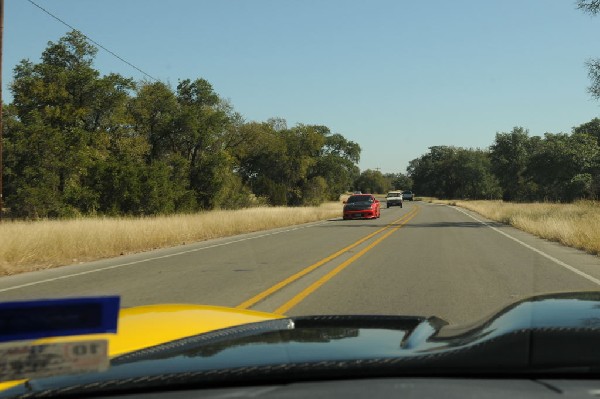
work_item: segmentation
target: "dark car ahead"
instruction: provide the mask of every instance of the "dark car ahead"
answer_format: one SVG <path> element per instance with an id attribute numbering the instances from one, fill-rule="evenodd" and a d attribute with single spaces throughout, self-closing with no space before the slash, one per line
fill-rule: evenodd
<path id="1" fill-rule="evenodd" d="M 344 220 L 348 219 L 365 218 L 380 218 L 380 202 L 371 194 L 361 194 L 359 195 L 352 195 L 344 202 L 343 217 Z"/>

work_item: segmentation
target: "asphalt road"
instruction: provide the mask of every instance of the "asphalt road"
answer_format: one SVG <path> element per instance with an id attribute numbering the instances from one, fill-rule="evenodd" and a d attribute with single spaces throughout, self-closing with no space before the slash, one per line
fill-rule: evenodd
<path id="1" fill-rule="evenodd" d="M 0 278 L 0 301 L 85 295 L 119 294 L 125 307 L 156 303 L 193 303 L 243 308 L 293 315 L 316 314 L 390 314 L 435 315 L 455 324 L 473 322 L 516 300 L 535 294 L 570 291 L 594 291 L 600 289 L 600 258 L 541 239 L 507 226 L 491 222 L 473 213 L 457 208 L 418 202 L 406 202 L 404 207 L 383 208 L 381 218 L 376 220 L 332 220 L 215 240 L 62 268 Z"/>

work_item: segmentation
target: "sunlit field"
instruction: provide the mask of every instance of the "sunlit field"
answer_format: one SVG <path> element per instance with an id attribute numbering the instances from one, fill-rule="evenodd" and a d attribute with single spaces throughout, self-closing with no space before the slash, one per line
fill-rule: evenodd
<path id="1" fill-rule="evenodd" d="M 570 204 L 544 203 L 511 203 L 499 201 L 443 201 L 431 200 L 431 202 L 444 203 L 459 206 L 476 212 L 487 218 L 507 224 L 546 239 L 559 242 L 564 245 L 581 249 L 596 255 L 600 255 L 600 201 L 580 201 Z"/>
<path id="2" fill-rule="evenodd" d="M 342 209 L 341 202 L 330 202 L 317 207 L 264 207 L 235 210 L 212 211 L 196 214 L 139 218 L 86 218 L 60 221 L 50 220 L 30 222 L 0 222 L 0 275 L 8 275 L 116 256 L 233 235 L 299 224 L 341 216 Z"/>

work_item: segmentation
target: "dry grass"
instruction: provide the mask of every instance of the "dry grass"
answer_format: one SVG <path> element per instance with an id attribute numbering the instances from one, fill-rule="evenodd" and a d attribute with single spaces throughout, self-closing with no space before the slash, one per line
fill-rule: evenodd
<path id="1" fill-rule="evenodd" d="M 507 224 L 546 239 L 559 242 L 564 245 L 584 250 L 592 254 L 600 255 L 600 201 L 580 201 L 570 204 L 544 203 L 510 203 L 499 201 L 432 201 L 436 202 L 459 206 L 476 212 L 487 218 Z"/>
<path id="2" fill-rule="evenodd" d="M 318 207 L 289 208 L 283 207 L 267 207 L 228 211 L 214 211 L 196 214 L 140 218 L 87 218 L 61 221 L 7 222 L 0 223 L 0 275 L 8 275 L 115 256 L 216 238 L 321 220 L 341 215 L 341 203 L 331 202 Z"/>

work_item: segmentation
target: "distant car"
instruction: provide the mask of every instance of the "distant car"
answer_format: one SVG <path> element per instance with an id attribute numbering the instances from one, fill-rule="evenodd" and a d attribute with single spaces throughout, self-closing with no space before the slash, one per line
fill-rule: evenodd
<path id="1" fill-rule="evenodd" d="M 414 201 L 414 193 L 412 191 L 408 190 L 407 191 L 403 191 L 403 199 L 405 200 Z"/>
<path id="2" fill-rule="evenodd" d="M 400 206 L 402 209 L 403 203 L 403 195 L 402 191 L 390 191 L 386 196 L 386 207 L 388 208 L 392 206 Z"/>
<path id="3" fill-rule="evenodd" d="M 362 192 L 360 191 L 354 191 L 353 194 L 362 194 Z"/>
<path id="4" fill-rule="evenodd" d="M 344 202 L 343 215 L 343 220 L 361 218 L 380 218 L 380 202 L 371 194 L 358 194 L 356 195 L 352 195 Z"/>

